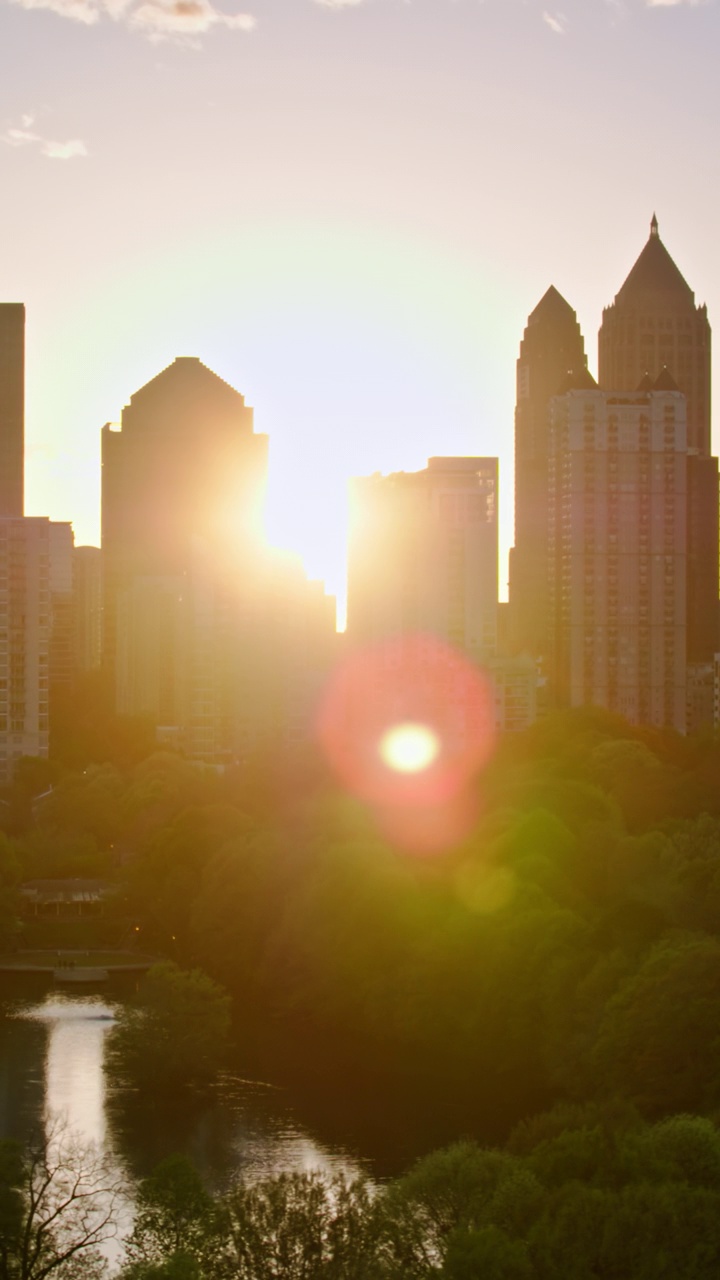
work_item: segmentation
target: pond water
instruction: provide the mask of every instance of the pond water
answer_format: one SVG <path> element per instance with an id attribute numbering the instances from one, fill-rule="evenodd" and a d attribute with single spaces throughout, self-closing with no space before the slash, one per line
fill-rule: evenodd
<path id="1" fill-rule="evenodd" d="M 178 1152 L 189 1155 L 213 1188 L 224 1189 L 237 1175 L 252 1179 L 287 1171 L 317 1170 L 352 1175 L 370 1172 L 370 1161 L 351 1146 L 326 1140 L 303 1120 L 286 1090 L 262 1080 L 227 1072 L 208 1096 L 143 1105 L 129 1090 L 113 1089 L 103 1070 L 106 1043 L 121 1002 L 101 994 L 65 994 L 53 989 L 36 998 L 7 1000 L 0 1018 L 0 1135 L 24 1140 L 43 1132 L 48 1139 L 58 1124 L 105 1152 L 117 1172 L 128 1178 L 130 1186 L 165 1156 Z M 122 1251 L 118 1243 L 109 1241 L 104 1250 L 111 1262 L 117 1261 Z M 132 1218 L 131 1200 L 126 1207 L 126 1226 Z"/>
<path id="2" fill-rule="evenodd" d="M 208 1096 L 142 1105 L 130 1091 L 113 1089 L 103 1070 L 106 1041 L 121 1002 L 99 994 L 65 994 L 52 989 L 39 1000 L 17 1000 L 7 1004 L 0 1025 L 0 1133 L 22 1139 L 58 1118 L 81 1137 L 113 1152 L 132 1176 L 142 1175 L 167 1153 L 182 1152 L 194 1159 L 212 1185 L 222 1186 L 239 1173 L 252 1179 L 284 1171 L 317 1169 L 327 1172 L 369 1172 L 371 1161 L 349 1145 L 326 1140 L 304 1122 L 287 1091 L 266 1080 L 245 1078 L 241 1074 L 226 1073 Z"/>
<path id="3" fill-rule="evenodd" d="M 259 1027 L 244 1027 L 243 1048 L 238 1050 L 235 1070 L 225 1073 L 207 1095 L 144 1101 L 131 1091 L 113 1086 L 103 1069 L 106 1046 L 117 1014 L 132 988 L 109 988 L 83 994 L 63 992 L 41 980 L 24 985 L 16 979 L 0 988 L 0 1136 L 23 1140 L 48 1128 L 57 1117 L 83 1139 L 96 1143 L 131 1185 L 170 1153 L 189 1155 L 211 1189 L 224 1190 L 239 1176 L 251 1179 L 300 1169 L 363 1174 L 377 1182 L 400 1173 L 417 1157 L 460 1137 L 475 1136 L 486 1143 L 499 1141 L 507 1124 L 481 1086 L 474 1091 L 477 1113 L 450 1090 L 426 1081 L 420 1090 L 411 1070 L 391 1087 L 385 1079 L 369 1079 L 353 1072 L 332 1043 L 303 1045 L 312 1052 L 295 1055 L 289 1037 L 263 1036 Z"/>

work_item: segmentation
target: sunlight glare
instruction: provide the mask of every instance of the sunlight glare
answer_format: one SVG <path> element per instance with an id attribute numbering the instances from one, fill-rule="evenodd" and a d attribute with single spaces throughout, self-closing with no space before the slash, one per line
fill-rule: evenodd
<path id="1" fill-rule="evenodd" d="M 410 722 L 392 726 L 382 737 L 379 746 L 379 754 L 384 763 L 390 768 L 403 773 L 417 773 L 427 768 L 437 760 L 440 749 L 440 744 L 436 733 L 426 725 Z"/>

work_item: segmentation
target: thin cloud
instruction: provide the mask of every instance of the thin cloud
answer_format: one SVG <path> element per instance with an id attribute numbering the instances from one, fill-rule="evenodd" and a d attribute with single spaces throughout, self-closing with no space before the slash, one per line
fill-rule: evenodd
<path id="1" fill-rule="evenodd" d="M 645 0 L 646 7 L 675 7 L 684 4 L 690 7 L 694 7 L 704 2 L 704 0 Z"/>
<path id="2" fill-rule="evenodd" d="M 542 15 L 543 20 L 552 31 L 558 35 L 564 35 L 566 28 L 566 18 L 561 12 L 553 15 L 545 10 Z"/>
<path id="3" fill-rule="evenodd" d="M 71 139 L 63 142 L 46 138 L 33 129 L 34 117 L 26 114 L 21 117 L 21 127 L 10 127 L 0 137 L 0 141 L 14 148 L 29 146 L 37 148 L 41 154 L 51 159 L 65 160 L 80 157 L 85 157 L 88 153 L 86 145 L 81 139 Z"/>
<path id="4" fill-rule="evenodd" d="M 144 33 L 151 39 L 160 39 L 170 36 L 195 36 L 206 33 L 214 27 L 221 26 L 234 30 L 251 31 L 256 24 L 255 19 L 249 14 L 230 15 L 216 10 L 209 0 L 146 0 L 131 8 L 127 15 L 128 26 Z"/>
<path id="5" fill-rule="evenodd" d="M 249 32 L 256 26 L 256 19 L 248 13 L 229 14 L 215 8 L 211 0 L 11 0 L 27 10 L 40 9 L 52 12 L 68 20 L 86 25 L 94 25 L 107 17 L 141 33 L 153 41 L 202 35 L 216 27 Z"/>
<path id="6" fill-rule="evenodd" d="M 315 3 L 323 7 L 339 10 L 358 6 L 364 0 L 315 0 Z"/>
<path id="7" fill-rule="evenodd" d="M 41 154 L 53 159 L 71 159 L 77 157 L 84 157 L 88 155 L 87 147 L 81 139 L 73 139 L 66 142 L 60 142 L 48 140 L 43 141 L 41 145 Z"/>

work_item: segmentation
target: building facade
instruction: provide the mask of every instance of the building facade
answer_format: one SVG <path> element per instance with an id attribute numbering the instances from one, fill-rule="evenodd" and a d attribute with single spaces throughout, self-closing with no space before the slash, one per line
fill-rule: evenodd
<path id="1" fill-rule="evenodd" d="M 25 309 L 23 304 L 0 303 L 0 517 L 22 517 L 24 510 L 24 357 Z"/>
<path id="2" fill-rule="evenodd" d="M 73 554 L 73 605 L 74 661 L 77 672 L 89 672 L 99 670 L 101 663 L 102 641 L 102 553 L 98 546 L 77 546 Z"/>
<path id="3" fill-rule="evenodd" d="M 46 517 L 0 517 L 0 782 L 10 782 L 15 764 L 21 756 L 47 756 L 49 747 L 50 703 L 54 689 L 66 686 L 72 674 L 72 530 L 70 524 L 50 522 Z"/>
<path id="4" fill-rule="evenodd" d="M 712 722 L 709 668 L 718 644 L 718 464 L 710 445 L 710 328 L 705 306 L 696 306 L 694 295 L 659 237 L 657 218 L 653 217 L 648 240 L 611 306 L 605 308 L 599 336 L 599 375 L 597 387 L 585 365 L 581 336 L 573 311 L 551 288 L 528 320 L 518 362 L 516 422 L 516 545 L 511 553 L 509 650 L 534 655 L 552 707 L 596 701 L 621 711 L 633 720 L 693 729 Z M 621 624 L 602 613 L 613 604 L 608 582 L 618 585 L 624 573 L 626 584 L 633 580 L 644 606 L 654 610 L 653 643 L 660 644 L 659 615 L 668 623 L 661 646 L 667 660 L 649 654 L 652 693 L 644 669 L 629 656 L 634 643 L 624 623 L 623 654 L 608 651 L 608 640 Z M 673 404 L 674 462 L 663 470 L 665 490 L 647 489 L 644 456 L 657 451 L 654 423 L 659 394 L 669 397 L 663 413 Z M 664 561 L 671 527 L 675 549 L 673 601 L 660 592 L 657 566 L 639 574 L 641 513 L 652 508 L 653 555 Z M 618 520 L 617 569 L 597 555 L 598 537 L 605 538 L 603 556 L 612 558 L 607 532 Z M 587 441 L 581 446 L 575 414 L 589 414 Z M 625 444 L 612 460 L 614 427 L 625 430 Z M 673 694 L 660 711 L 657 679 Z M 646 631 L 638 612 L 636 621 L 640 660 Z M 614 672 L 622 656 L 622 697 Z M 632 694 L 627 680 L 634 669 L 639 683 Z M 609 467 L 623 478 L 611 480 Z"/>
<path id="5" fill-rule="evenodd" d="M 587 368 L 584 342 L 575 312 L 555 288 L 550 287 L 529 317 L 522 341 L 516 369 L 515 452 L 515 544 L 510 556 L 509 604 L 510 610 L 508 642 L 513 651 L 540 658 L 547 653 L 549 620 L 548 609 L 548 527 L 547 504 L 549 449 L 549 401 L 564 388 L 569 373 L 577 379 Z"/>
<path id="6" fill-rule="evenodd" d="M 552 400 L 549 500 L 550 542 L 550 589 L 553 620 L 553 680 L 557 702 L 562 706 L 597 705 L 619 713 L 634 723 L 686 729 L 687 480 L 686 400 L 678 390 L 649 389 L 632 394 L 596 391 L 571 391 Z"/>
<path id="7" fill-rule="evenodd" d="M 687 466 L 688 504 L 687 549 L 688 553 L 687 628 L 688 661 L 701 666 L 711 662 L 718 643 L 718 464 L 711 451 L 711 331 L 705 305 L 696 305 L 694 295 L 660 238 L 657 218 L 653 215 L 649 238 L 611 306 L 604 309 L 599 336 L 599 385 L 604 389 L 637 387 L 645 376 L 654 382 L 665 369 L 687 400 L 688 461 Z M 709 704 L 699 720 L 710 722 Z"/>
<path id="8" fill-rule="evenodd" d="M 424 471 L 356 479 L 352 485 L 348 583 L 348 639 L 354 643 L 367 643 L 409 632 L 426 632 L 450 643 L 479 663 L 495 656 L 497 645 L 498 535 L 497 495 L 498 467 L 496 458 L 462 457 L 432 457 Z"/>
<path id="9" fill-rule="evenodd" d="M 162 580 L 187 574 L 199 546 L 210 564 L 238 565 L 253 552 L 262 518 L 267 466 L 267 437 L 254 433 L 252 409 L 245 405 L 243 396 L 195 358 L 179 358 L 132 396 L 123 412 L 119 431 L 106 424 L 102 437 L 103 665 L 116 688 L 124 678 L 117 668 L 118 600 L 138 578 Z"/>
<path id="10" fill-rule="evenodd" d="M 267 551 L 262 536 L 268 440 L 254 432 L 253 413 L 239 393 L 195 359 L 178 359 L 130 399 L 119 430 L 103 428 L 102 524 L 104 577 L 103 663 L 120 713 L 145 717 L 155 728 L 158 739 L 195 759 L 222 766 L 264 746 L 292 741 L 311 720 L 310 706 L 318 671 L 326 671 L 335 638 L 335 602 L 301 573 L 288 576 L 280 557 Z"/>

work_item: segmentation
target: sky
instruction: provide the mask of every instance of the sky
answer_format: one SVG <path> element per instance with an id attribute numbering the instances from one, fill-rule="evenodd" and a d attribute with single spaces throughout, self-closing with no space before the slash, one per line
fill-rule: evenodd
<path id="1" fill-rule="evenodd" d="M 74 522 L 77 543 L 100 541 L 100 426 L 117 420 L 131 395 L 179 355 L 195 355 L 242 392 L 271 443 L 267 526 L 271 542 L 300 553 L 309 574 L 343 597 L 347 480 L 352 475 L 419 469 L 435 454 L 497 455 L 500 459 L 501 593 L 504 597 L 511 532 L 515 360 L 527 316 L 552 282 L 578 312 L 593 373 L 600 319 L 645 243 L 654 210 L 663 240 L 712 320 L 720 317 L 719 0 L 274 0 L 0 0 L 0 301 L 24 301 L 27 309 L 26 512 Z"/>

